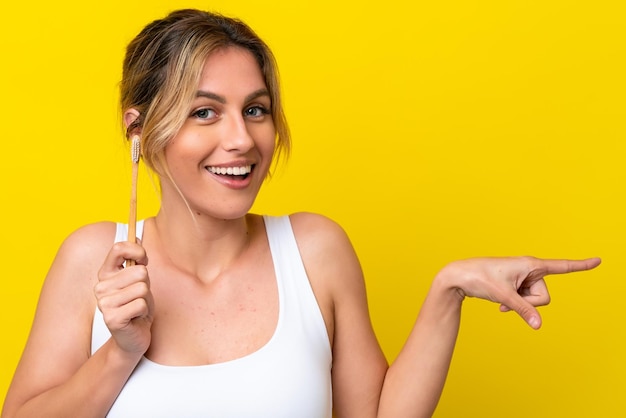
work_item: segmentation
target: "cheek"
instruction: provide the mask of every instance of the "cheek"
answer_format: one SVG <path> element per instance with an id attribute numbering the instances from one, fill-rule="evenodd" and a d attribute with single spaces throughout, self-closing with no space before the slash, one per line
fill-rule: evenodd
<path id="1" fill-rule="evenodd" d="M 164 153 L 165 157 L 168 164 L 174 164 L 177 162 L 184 161 L 197 156 L 202 152 L 206 152 L 206 141 L 202 141 L 202 136 L 198 133 L 191 130 L 180 129 L 182 130 L 165 146 Z"/>
<path id="2" fill-rule="evenodd" d="M 256 128 L 255 133 L 257 147 L 259 148 L 264 155 L 273 155 L 276 143 L 276 131 L 273 124 L 266 124 L 268 125 L 263 125 Z"/>
<path id="3" fill-rule="evenodd" d="M 193 153 L 190 153 L 188 148 L 182 148 L 174 146 L 167 146 L 164 152 L 164 161 L 167 167 L 167 171 L 172 177 L 180 179 L 181 176 L 185 176 L 194 169 L 193 161 L 196 161 L 192 157 Z"/>

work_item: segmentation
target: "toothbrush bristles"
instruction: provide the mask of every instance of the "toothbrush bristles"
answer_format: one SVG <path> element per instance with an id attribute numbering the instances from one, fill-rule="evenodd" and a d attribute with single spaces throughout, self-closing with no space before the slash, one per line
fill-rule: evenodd
<path id="1" fill-rule="evenodd" d="M 134 164 L 139 162 L 140 154 L 140 140 L 138 136 L 133 136 L 131 146 L 131 160 Z"/>

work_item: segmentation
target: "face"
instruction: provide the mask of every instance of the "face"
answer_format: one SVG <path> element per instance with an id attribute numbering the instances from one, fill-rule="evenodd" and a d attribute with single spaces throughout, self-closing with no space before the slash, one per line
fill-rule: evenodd
<path id="1" fill-rule="evenodd" d="M 271 99 L 258 64 L 250 52 L 241 48 L 232 47 L 214 52 L 205 62 L 197 92 L 182 128 L 165 149 L 165 160 L 175 184 L 196 215 L 205 215 L 223 219 L 234 219 L 245 215 L 252 205 L 262 183 L 267 175 L 273 156 L 275 144 L 275 129 L 271 115 Z M 180 194 L 169 178 L 161 178 L 163 204 L 171 200 L 182 202 Z"/>

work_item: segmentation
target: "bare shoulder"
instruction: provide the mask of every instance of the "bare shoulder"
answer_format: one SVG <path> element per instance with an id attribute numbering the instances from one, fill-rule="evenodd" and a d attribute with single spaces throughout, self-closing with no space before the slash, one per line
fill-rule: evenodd
<path id="1" fill-rule="evenodd" d="M 290 215 L 290 219 L 295 236 L 301 250 L 308 250 L 313 251 L 339 247 L 347 245 L 351 248 L 348 237 L 343 228 L 335 221 L 325 216 L 319 214 L 307 212 L 299 212 Z"/>
<path id="2" fill-rule="evenodd" d="M 70 292 L 75 296 L 84 296 L 86 292 L 91 292 L 94 284 L 97 279 L 97 273 L 112 245 L 115 237 L 116 224 L 112 222 L 100 222 L 81 227 L 68 235 L 61 245 L 47 275 L 42 292 L 46 294 L 51 293 L 62 293 Z"/>
<path id="3" fill-rule="evenodd" d="M 338 223 L 327 217 L 318 214 L 302 212 L 290 215 L 293 231 L 306 269 L 312 284 L 321 283 L 322 287 L 335 294 L 346 286 L 361 285 L 363 279 L 359 261 L 348 236 L 345 231 Z"/>
<path id="4" fill-rule="evenodd" d="M 57 265 L 71 265 L 73 270 L 77 272 L 82 272 L 93 271 L 94 268 L 99 268 L 114 242 L 116 228 L 116 224 L 112 222 L 100 222 L 91 224 L 81 227 L 70 234 L 64 241 L 60 247 L 53 264 L 53 268 Z"/>
<path id="5" fill-rule="evenodd" d="M 116 224 L 113 222 L 107 222 L 105 221 L 86 225 L 81 227 L 69 234 L 62 244 L 60 251 L 78 252 L 78 254 L 87 255 L 93 251 L 101 251 L 103 247 L 110 248 L 114 240 L 116 231 Z"/>

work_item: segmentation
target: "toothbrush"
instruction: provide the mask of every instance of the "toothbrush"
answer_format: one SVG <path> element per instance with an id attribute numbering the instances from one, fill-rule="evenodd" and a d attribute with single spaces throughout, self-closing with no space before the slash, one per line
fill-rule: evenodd
<path id="1" fill-rule="evenodd" d="M 137 185 L 138 169 L 140 154 L 140 136 L 134 135 L 131 140 L 131 153 L 132 173 L 131 186 L 130 207 L 128 227 L 128 242 L 136 242 L 137 200 Z M 126 260 L 126 265 L 127 267 L 135 265 L 135 260 Z"/>

